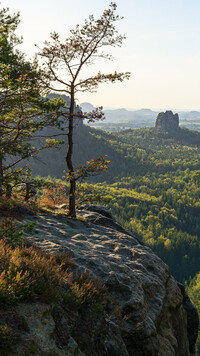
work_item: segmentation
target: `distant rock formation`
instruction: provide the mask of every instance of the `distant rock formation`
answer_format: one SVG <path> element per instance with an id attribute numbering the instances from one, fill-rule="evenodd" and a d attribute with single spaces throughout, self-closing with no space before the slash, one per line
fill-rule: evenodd
<path id="1" fill-rule="evenodd" d="M 163 112 L 159 113 L 156 120 L 155 129 L 160 132 L 168 132 L 177 131 L 179 128 L 179 118 L 178 114 L 173 114 L 173 112 L 171 111 L 166 111 L 165 113 Z"/>
<path id="2" fill-rule="evenodd" d="M 82 126 L 83 124 L 83 118 L 81 117 L 82 115 L 82 111 L 80 107 L 80 106 L 75 103 L 75 105 L 74 112 L 77 113 L 77 116 L 74 117 L 74 128 L 79 127 L 77 126 Z M 62 95 L 54 93 L 51 93 L 48 95 L 49 99 L 57 98 L 60 97 L 66 101 L 68 108 L 70 105 L 70 97 L 65 95 Z"/>

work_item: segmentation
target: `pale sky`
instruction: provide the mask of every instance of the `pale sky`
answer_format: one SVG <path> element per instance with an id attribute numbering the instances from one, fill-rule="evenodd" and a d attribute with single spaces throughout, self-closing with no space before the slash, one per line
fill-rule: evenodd
<path id="1" fill-rule="evenodd" d="M 105 62 L 95 69 L 107 73 L 116 71 L 131 71 L 131 80 L 121 83 L 102 85 L 96 94 L 81 94 L 78 99 L 80 103 L 84 101 L 90 102 L 95 106 L 132 108 L 150 108 L 166 110 L 170 109 L 195 110 L 200 110 L 200 0 L 117 0 L 117 13 L 125 18 L 117 24 L 118 31 L 128 36 L 121 48 L 113 49 L 111 54 L 115 57 L 113 62 Z M 9 7 L 11 13 L 19 11 L 21 15 L 21 22 L 18 33 L 23 35 L 24 43 L 21 49 L 30 57 L 36 52 L 35 43 L 42 47 L 44 41 L 49 39 L 50 32 L 57 31 L 63 38 L 69 36 L 69 30 L 74 28 L 77 23 L 82 24 L 89 14 L 94 14 L 96 18 L 109 6 L 110 0 L 31 0 L 1 0 L 1 7 Z"/>

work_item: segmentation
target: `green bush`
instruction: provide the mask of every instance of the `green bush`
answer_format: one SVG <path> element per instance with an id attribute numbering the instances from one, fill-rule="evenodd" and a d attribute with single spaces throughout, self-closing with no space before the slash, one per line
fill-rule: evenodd
<path id="1" fill-rule="evenodd" d="M 6 324 L 4 325 L 0 325 L 0 346 L 2 349 L 9 348 L 11 345 L 13 340 L 13 336 L 11 328 Z"/>
<path id="2" fill-rule="evenodd" d="M 75 309 L 82 310 L 90 306 L 97 310 L 97 311 L 102 312 L 105 306 L 109 303 L 108 292 L 105 286 L 101 285 L 98 279 L 92 278 L 90 273 L 84 273 L 80 275 L 77 275 L 70 287 L 69 291 L 65 296 L 65 301 L 72 305 Z"/>
<path id="3" fill-rule="evenodd" d="M 13 305 L 20 301 L 31 301 L 38 299 L 44 302 L 50 302 L 62 299 L 62 286 L 70 280 L 71 276 L 67 269 L 63 270 L 62 264 L 59 264 L 54 256 L 48 257 L 43 253 L 33 248 L 19 247 L 14 248 L 3 241 L 0 241 L 0 306 L 4 307 L 9 305 Z"/>
<path id="4" fill-rule="evenodd" d="M 0 223 L 0 238 L 5 240 L 13 246 L 15 247 L 24 245 L 24 232 L 32 233 L 37 222 L 28 223 L 24 224 L 19 224 L 17 220 L 13 218 L 4 218 Z"/>

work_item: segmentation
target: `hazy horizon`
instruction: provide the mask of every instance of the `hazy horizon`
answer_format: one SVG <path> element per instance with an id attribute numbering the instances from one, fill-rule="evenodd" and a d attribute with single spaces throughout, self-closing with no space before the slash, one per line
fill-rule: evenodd
<path id="1" fill-rule="evenodd" d="M 194 109 L 184 109 L 164 108 L 160 108 L 142 107 L 135 108 L 121 107 L 109 107 L 105 106 L 104 108 L 103 106 L 103 110 L 115 110 L 124 109 L 130 111 L 146 110 L 150 110 L 158 112 L 164 112 L 170 110 L 175 113 L 176 112 L 189 112 L 196 111 L 200 112 L 200 109 L 192 110 Z M 90 104 L 94 106 L 92 103 L 87 102 L 88 104 Z M 82 105 L 80 104 L 87 103 L 85 102 L 83 102 L 79 104 Z"/>
<path id="2" fill-rule="evenodd" d="M 199 19 L 200 5 L 199 0 L 170 0 L 166 1 L 154 0 L 150 2 L 143 0 L 118 0 L 117 5 L 117 12 L 120 16 L 124 16 L 123 20 L 117 23 L 117 30 L 127 36 L 121 48 L 115 48 L 109 51 L 114 57 L 114 61 L 97 64 L 91 67 L 97 71 L 101 70 L 107 73 L 115 71 L 131 71 L 131 80 L 113 85 L 102 85 L 96 94 L 83 93 L 77 98 L 79 103 L 86 101 L 92 102 L 94 106 L 136 108 L 164 108 L 174 110 L 179 107 L 182 111 L 200 110 L 199 92 L 200 88 L 200 23 Z M 89 14 L 94 14 L 96 18 L 102 14 L 103 10 L 109 7 L 110 0 L 85 0 L 84 4 L 79 0 L 72 2 L 68 0 L 48 0 L 29 2 L 25 0 L 1 0 L 1 7 L 9 7 L 11 13 L 19 11 L 21 15 L 21 23 L 18 31 L 24 38 L 24 43 L 20 48 L 30 57 L 36 52 L 35 43 L 42 47 L 45 40 L 50 40 L 49 32 L 57 31 L 63 38 L 69 36 L 69 30 L 74 28 L 77 23 L 82 24 Z"/>

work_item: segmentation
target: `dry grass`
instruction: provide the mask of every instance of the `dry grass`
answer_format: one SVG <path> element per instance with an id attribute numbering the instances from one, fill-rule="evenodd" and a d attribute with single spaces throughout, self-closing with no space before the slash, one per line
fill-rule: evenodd
<path id="1" fill-rule="evenodd" d="M 34 201 L 33 199 L 25 203 L 22 198 L 1 199 L 0 202 L 0 354 L 7 356 L 8 350 L 11 350 L 18 342 L 24 329 L 21 324 L 22 322 L 13 312 L 13 306 L 20 302 L 31 303 L 37 301 L 46 303 L 59 302 L 65 310 L 71 315 L 76 315 L 77 320 L 81 320 L 81 316 L 86 314 L 98 319 L 104 312 L 109 301 L 107 289 L 101 285 L 99 281 L 87 273 L 79 274 L 75 274 L 75 264 L 70 255 L 65 253 L 55 256 L 48 256 L 42 251 L 31 246 L 27 248 L 24 232 L 32 232 L 36 223 L 21 224 L 19 221 L 23 215 L 34 214 L 43 209 L 52 211 L 58 204 L 69 203 L 66 197 L 65 186 L 62 185 L 57 188 L 43 188 L 42 195 L 38 200 Z"/>
<path id="2" fill-rule="evenodd" d="M 68 204 L 68 198 L 66 194 L 66 187 L 64 183 L 63 184 L 59 183 L 61 184 L 56 185 L 56 187 L 47 187 L 42 189 L 41 195 L 38 201 L 39 206 L 43 208 L 54 209 L 56 205 L 64 204 Z"/>
<path id="3" fill-rule="evenodd" d="M 36 189 L 36 193 L 33 197 L 32 195 L 29 200 L 25 202 L 24 192 L 20 190 L 13 191 L 11 198 L 0 197 L 0 217 L 9 217 L 13 216 L 18 217 L 28 214 L 32 214 L 36 213 L 40 211 L 49 210 L 54 210 L 56 205 L 64 204 L 68 204 L 68 200 L 66 188 L 66 184 L 61 182 L 53 184 L 55 185 L 51 186 L 45 186 L 41 188 Z"/>
<path id="4" fill-rule="evenodd" d="M 0 222 L 0 307 L 7 307 L 23 301 L 30 302 L 30 301 L 39 300 L 43 302 L 50 303 L 53 301 L 58 301 L 63 302 L 76 310 L 89 307 L 95 308 L 96 310 L 103 311 L 105 305 L 107 300 L 107 291 L 105 287 L 101 286 L 100 282 L 96 279 L 92 278 L 90 274 L 86 273 L 73 277 L 72 268 L 75 264 L 69 254 L 65 253 L 55 256 L 47 256 L 44 252 L 33 247 L 27 247 L 26 242 L 23 235 L 25 231 L 34 229 L 35 222 L 23 225 L 18 223 L 15 219 L 6 218 Z"/>
<path id="5" fill-rule="evenodd" d="M 0 243 L 0 306 L 4 306 L 13 305 L 20 301 L 33 301 L 36 299 L 46 303 L 62 299 L 62 287 L 70 281 L 71 275 L 67 268 L 63 269 L 62 266 L 65 261 L 59 263 L 54 256 L 49 257 L 45 256 L 41 251 L 38 251 L 32 247 L 28 248 L 27 247 L 15 248 L 7 244 L 2 240 Z"/>
<path id="6" fill-rule="evenodd" d="M 15 198 L 14 196 L 10 198 L 0 198 L 0 217 L 14 217 L 19 218 L 27 214 L 31 215 L 35 214 L 38 210 L 38 207 L 34 204 L 32 204 L 32 202 L 29 204 L 25 203 L 21 198 Z"/>
<path id="7" fill-rule="evenodd" d="M 102 312 L 104 308 L 109 303 L 108 292 L 105 286 L 101 285 L 98 279 L 92 277 L 90 273 L 84 273 L 75 277 L 71 285 L 69 291 L 65 296 L 65 300 L 73 306 L 78 310 L 84 309 L 88 307 L 94 307 L 97 311 Z"/>
<path id="8" fill-rule="evenodd" d="M 28 302 L 38 300 L 42 302 L 49 303 L 55 301 L 59 301 L 64 303 L 76 310 L 80 310 L 84 308 L 91 307 L 98 311 L 102 312 L 108 301 L 108 294 L 106 288 L 96 279 L 92 278 L 90 274 L 86 273 L 78 275 L 74 278 L 70 268 L 75 265 L 68 254 L 63 254 L 59 256 L 46 256 L 43 252 L 38 250 L 33 247 L 14 247 L 7 244 L 4 240 L 0 240 L 0 307 L 7 307 L 23 301 Z"/>

